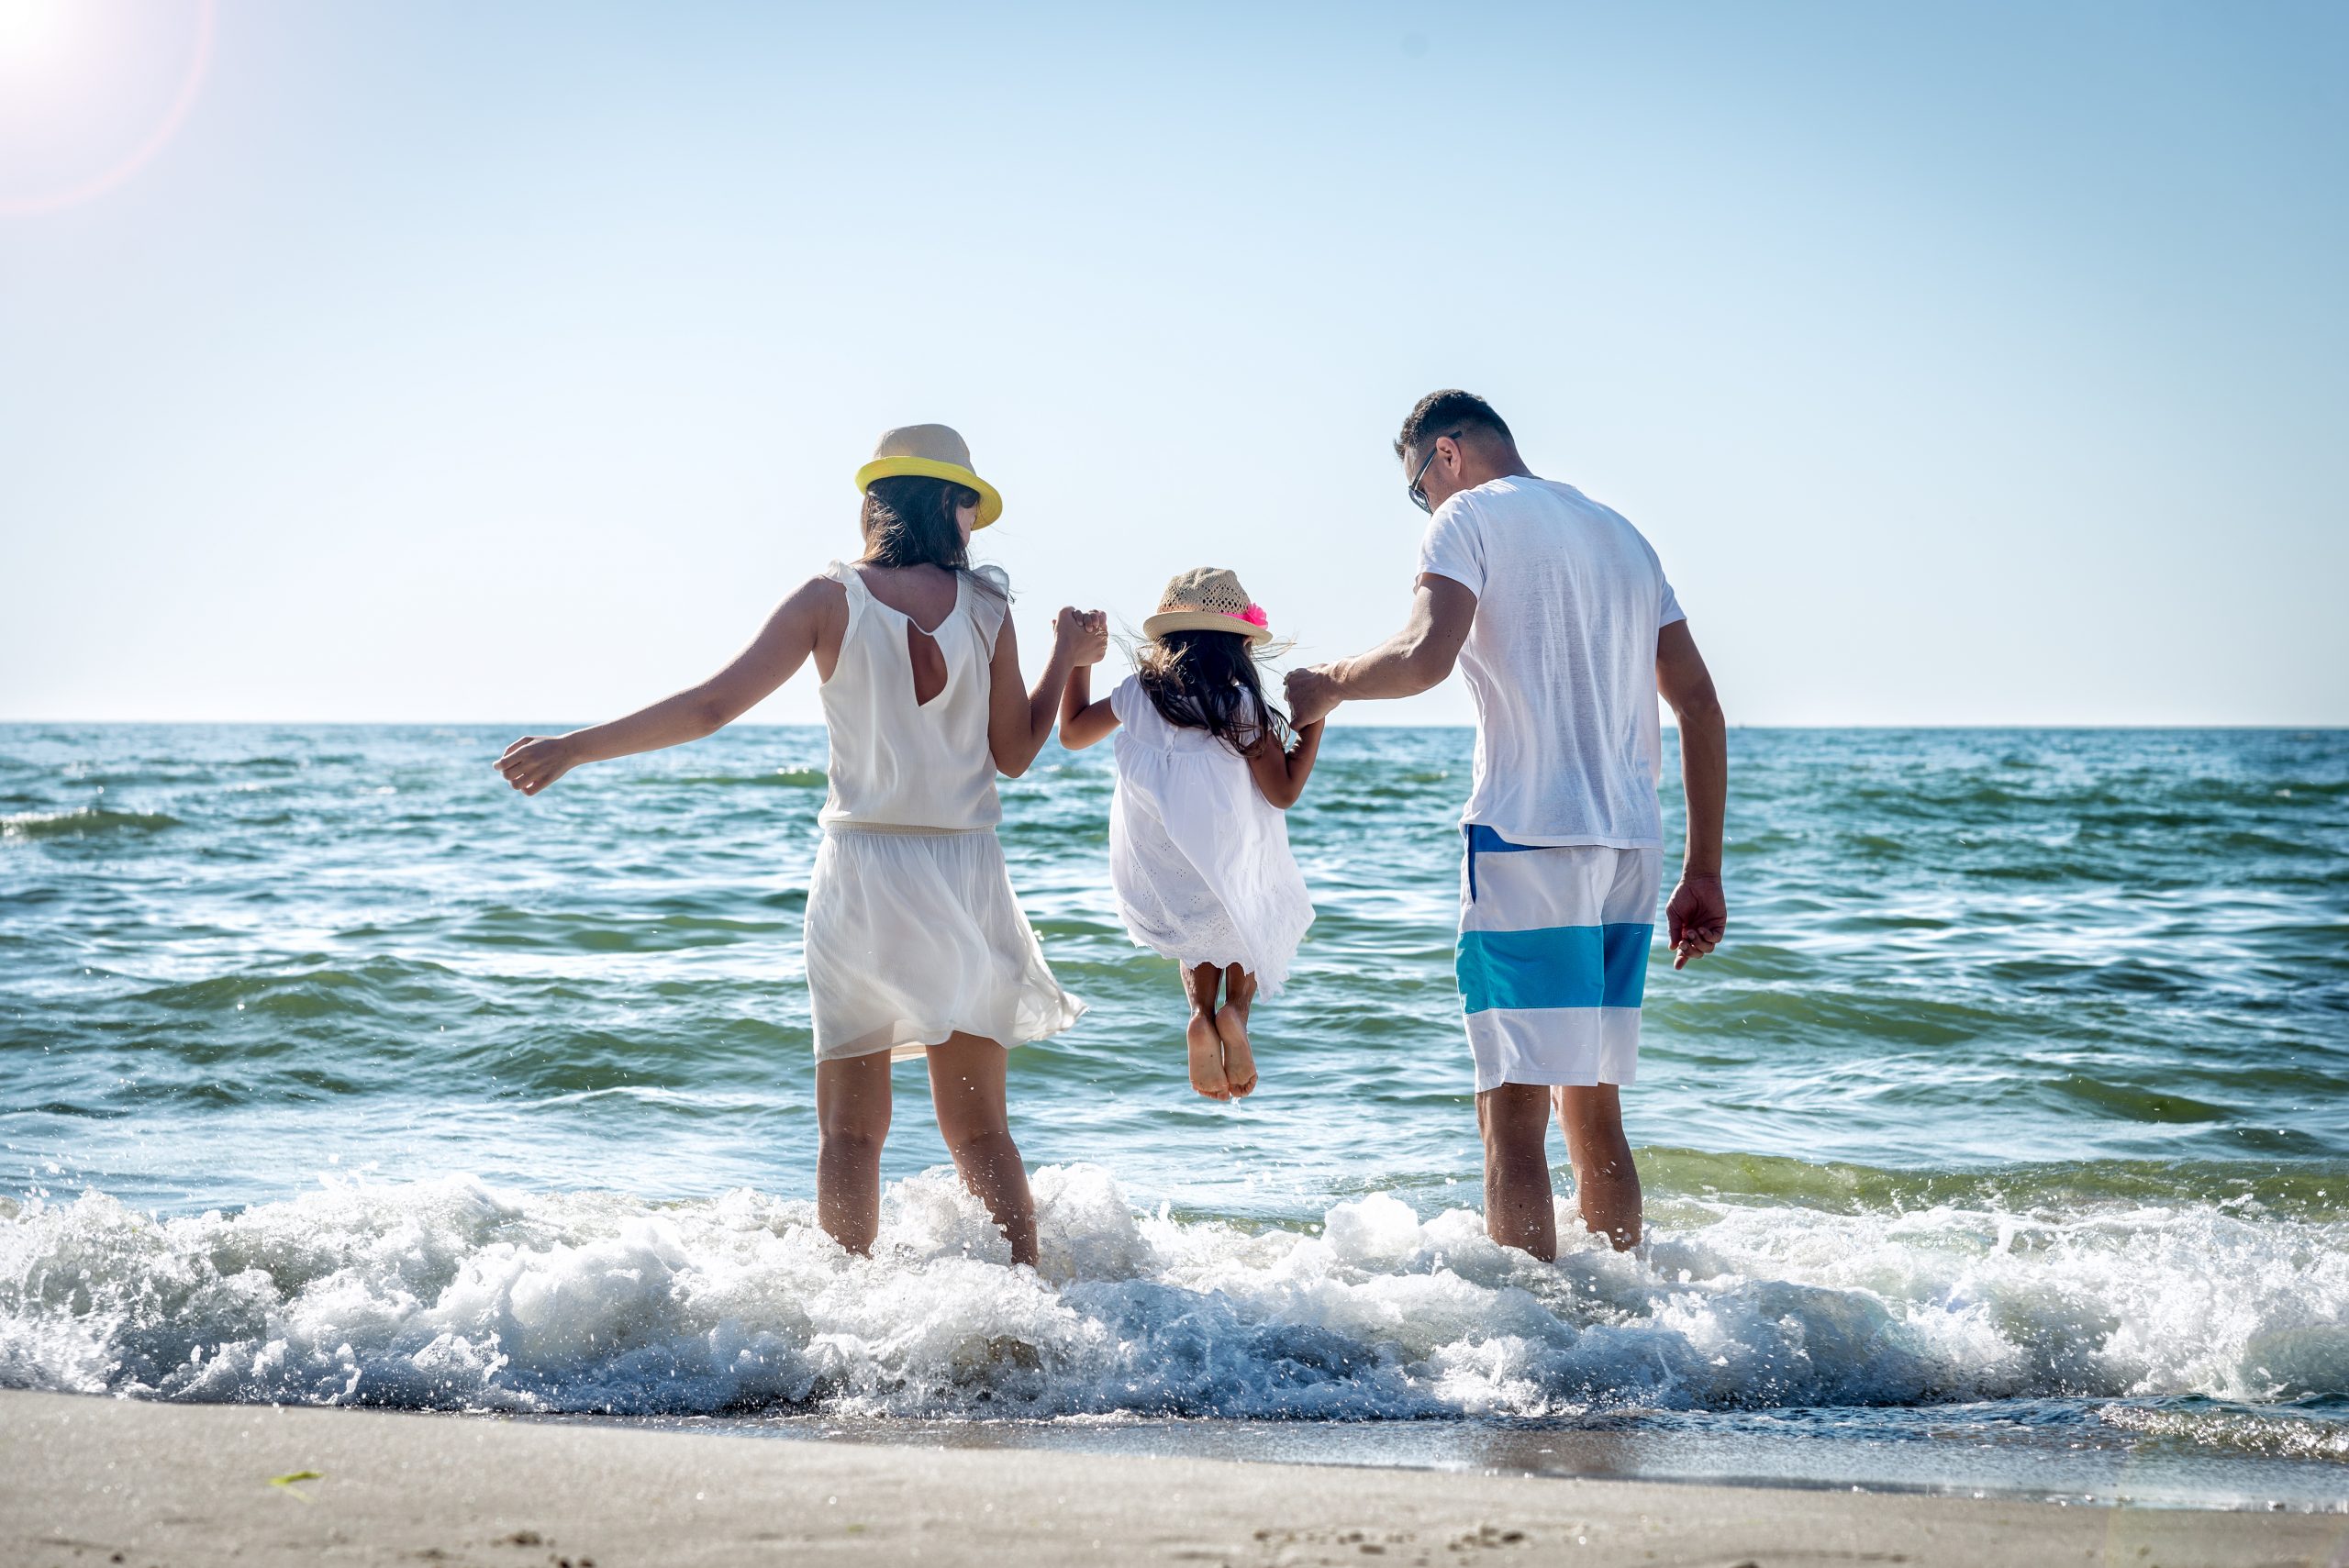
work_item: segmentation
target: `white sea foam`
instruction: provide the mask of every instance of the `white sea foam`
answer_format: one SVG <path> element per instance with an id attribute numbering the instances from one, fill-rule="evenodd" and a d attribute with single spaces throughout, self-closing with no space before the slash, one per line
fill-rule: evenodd
<path id="1" fill-rule="evenodd" d="M 466 1178 L 408 1185 L 344 1184 L 238 1214 L 155 1220 L 96 1193 L 0 1215 L 0 1385 L 178 1398 L 647 1413 L 796 1407 L 901 1415 L 1141 1412 L 1275 1417 L 1571 1414 L 1593 1409 L 1916 1403 L 2022 1396 L 2199 1395 L 2255 1401 L 2349 1390 L 2349 1227 L 2196 1207 L 2109 1211 L 2065 1222 L 1956 1208 L 1855 1216 L 1790 1207 L 1679 1205 L 1642 1254 L 1618 1255 L 1587 1242 L 1548 1266 L 1494 1247 L 1464 1209 L 1424 1218 L 1386 1194 L 1338 1205 L 1311 1233 L 1137 1216 L 1104 1170 L 1072 1165 L 1037 1171 L 1042 1271 L 1011 1269 L 1006 1245 L 947 1171 L 893 1186 L 873 1258 L 850 1258 L 814 1228 L 812 1206 L 739 1189 L 709 1201 L 656 1206 L 617 1194 L 511 1195 Z"/>

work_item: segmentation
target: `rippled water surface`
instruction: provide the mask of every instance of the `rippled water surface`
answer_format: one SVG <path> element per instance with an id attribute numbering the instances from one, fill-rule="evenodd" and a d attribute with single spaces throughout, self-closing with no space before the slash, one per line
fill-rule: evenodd
<path id="1" fill-rule="evenodd" d="M 673 752 L 592 768 L 525 802 L 489 772 L 503 728 L 9 726 L 0 740 L 0 1383 L 160 1394 L 815 1421 L 1452 1418 L 1484 1449 L 1545 1433 L 1647 1433 L 1648 1453 L 1764 1440 L 1810 1445 L 1787 1473 L 1879 1475 L 1857 1456 L 1926 1434 L 1956 1486 L 1971 1452 L 2100 1453 L 2197 1465 L 2181 1496 L 2317 1503 L 2349 1495 L 2349 744 L 2342 732 L 1738 731 L 1732 738 L 1729 945 L 1686 973 L 1655 962 L 1631 1127 L 1649 1187 L 1653 1244 L 1637 1258 L 1581 1251 L 1542 1269 L 1481 1241 L 1469 1076 L 1450 969 L 1464 730 L 1337 732 L 1291 826 L 1319 912 L 1289 993 L 1257 1014 L 1264 1088 L 1235 1109 L 1188 1094 L 1174 973 L 1124 938 L 1106 891 L 1107 752 L 1047 755 L 1005 793 L 1012 873 L 1057 972 L 1094 1009 L 1072 1033 L 1014 1056 L 1014 1123 L 1044 1198 L 1044 1276 L 1016 1273 L 948 1179 L 918 1064 L 900 1066 L 885 1238 L 873 1261 L 847 1261 L 811 1229 L 813 1084 L 797 940 L 825 763 L 819 731 L 745 728 Z"/>

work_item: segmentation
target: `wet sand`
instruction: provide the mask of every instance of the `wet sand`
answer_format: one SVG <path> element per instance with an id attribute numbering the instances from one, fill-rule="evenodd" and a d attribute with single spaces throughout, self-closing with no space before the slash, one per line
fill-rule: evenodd
<path id="1" fill-rule="evenodd" d="M 0 1392 L 0 1564 L 243 1565 L 381 1563 L 590 1568 L 750 1563 L 1116 1564 L 1552 1563 L 1771 1568 L 1826 1563 L 2192 1565 L 2349 1566 L 2349 1517 L 2128 1508 L 1807 1490 L 1570 1480 L 1001 1450 L 954 1450 L 818 1442 L 374 1411 L 147 1404 L 95 1397 Z"/>

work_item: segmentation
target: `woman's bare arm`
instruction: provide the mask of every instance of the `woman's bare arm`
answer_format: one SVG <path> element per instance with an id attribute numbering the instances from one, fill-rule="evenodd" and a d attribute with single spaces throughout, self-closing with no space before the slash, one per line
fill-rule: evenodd
<path id="1" fill-rule="evenodd" d="M 1065 606 L 1059 613 L 1052 651 L 1033 690 L 1024 690 L 1019 669 L 1015 628 L 1008 616 L 999 631 L 991 667 L 989 745 L 998 772 L 1008 777 L 1021 777 L 1053 730 L 1068 674 L 1081 651 L 1091 651 L 1088 662 L 1097 661 L 1107 645 L 1106 616 L 1097 613 L 1088 616 Z"/>
<path id="2" fill-rule="evenodd" d="M 722 669 L 705 681 L 620 717 L 556 737 L 524 737 L 510 745 L 495 765 L 512 785 L 529 795 L 537 794 L 579 764 L 662 749 L 706 737 L 738 717 L 788 680 L 815 650 L 829 623 L 844 619 L 845 599 L 839 584 L 818 577 L 802 585 L 777 606 L 755 638 Z"/>
<path id="3" fill-rule="evenodd" d="M 1324 728 L 1321 720 L 1297 728 L 1295 745 L 1285 753 L 1269 735 L 1247 755 L 1252 776 L 1259 791 L 1273 805 L 1286 811 L 1297 801 L 1312 769 Z"/>

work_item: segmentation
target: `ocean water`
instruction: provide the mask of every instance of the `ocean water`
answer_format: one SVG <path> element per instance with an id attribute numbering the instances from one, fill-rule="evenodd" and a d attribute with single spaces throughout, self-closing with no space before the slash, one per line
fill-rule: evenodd
<path id="1" fill-rule="evenodd" d="M 1589 1473 L 1707 1475 L 2199 1503 L 2349 1507 L 2349 741 L 2344 732 L 1735 731 L 1726 947 L 1685 973 L 1653 964 L 1640 1084 L 1626 1098 L 1649 1195 L 1650 1244 L 1631 1256 L 1581 1244 L 1543 1266 L 1483 1240 L 1469 1077 L 1450 970 L 1466 731 L 1337 731 L 1291 827 L 1319 913 L 1288 993 L 1256 1015 L 1263 1088 L 1235 1107 L 1187 1091 L 1175 974 L 1124 938 L 1106 890 L 1107 752 L 1046 755 L 1004 792 L 1013 876 L 1058 973 L 1093 1009 L 1072 1033 L 1015 1053 L 1011 1110 L 1041 1198 L 1041 1272 L 1019 1271 L 944 1166 L 918 1063 L 899 1066 L 883 1235 L 871 1260 L 846 1258 L 812 1227 L 812 1074 L 797 938 L 825 763 L 820 731 L 761 728 L 579 773 L 526 802 L 489 770 L 508 728 L 0 726 L 0 1385 L 184 1399 L 369 1404 L 662 1421 L 796 1436 L 1063 1444 Z"/>

